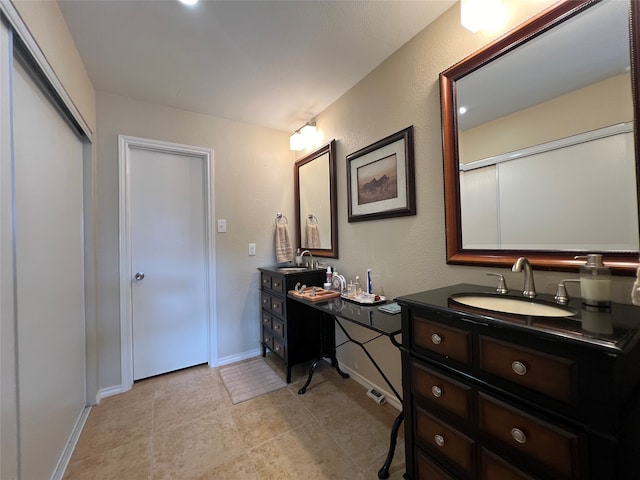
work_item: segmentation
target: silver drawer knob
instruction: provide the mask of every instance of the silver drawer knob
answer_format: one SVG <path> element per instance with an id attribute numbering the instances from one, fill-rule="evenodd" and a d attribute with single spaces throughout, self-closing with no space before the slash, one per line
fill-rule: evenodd
<path id="1" fill-rule="evenodd" d="M 525 365 L 522 362 L 518 361 L 514 361 L 511 366 L 512 366 L 512 370 L 518 375 L 522 376 L 526 374 L 527 373 L 527 369 Z"/>
<path id="2" fill-rule="evenodd" d="M 438 398 L 441 397 L 442 393 L 442 389 L 438 386 L 435 385 L 431 387 L 431 391 L 434 397 Z"/>
<path id="3" fill-rule="evenodd" d="M 519 443 L 522 444 L 526 443 L 527 439 L 525 433 L 521 430 L 517 428 L 513 428 L 512 430 L 511 428 L 511 435 L 514 440 Z"/>
<path id="4" fill-rule="evenodd" d="M 444 446 L 445 442 L 444 436 L 440 435 L 441 434 L 437 434 L 434 436 L 434 440 L 437 445 L 441 447 Z"/>
<path id="5" fill-rule="evenodd" d="M 432 342 L 436 345 L 439 345 L 442 341 L 442 337 L 436 333 L 433 333 L 431 337 Z"/>

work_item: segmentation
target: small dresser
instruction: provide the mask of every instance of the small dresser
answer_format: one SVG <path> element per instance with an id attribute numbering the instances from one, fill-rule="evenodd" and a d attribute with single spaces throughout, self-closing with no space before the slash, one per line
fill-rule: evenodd
<path id="1" fill-rule="evenodd" d="M 551 318 L 501 314 L 457 304 L 451 298 L 455 293 L 488 292 L 489 288 L 470 285 L 459 285 L 397 298 L 402 307 L 403 349 L 402 357 L 407 479 L 470 479 L 627 480 L 640 479 L 640 308 L 629 305 L 614 304 L 610 313 L 582 312 L 580 302 L 569 304 L 577 314 L 571 317 Z"/>
<path id="2" fill-rule="evenodd" d="M 310 309 L 305 309 L 296 301 L 287 299 L 287 292 L 294 289 L 297 284 L 312 286 L 323 286 L 326 274 L 324 270 L 283 271 L 275 267 L 259 267 L 261 278 L 261 335 L 262 355 L 265 356 L 267 349 L 273 352 L 285 364 L 287 384 L 291 382 L 291 370 L 294 365 L 315 359 L 322 354 L 322 327 L 321 314 Z"/>

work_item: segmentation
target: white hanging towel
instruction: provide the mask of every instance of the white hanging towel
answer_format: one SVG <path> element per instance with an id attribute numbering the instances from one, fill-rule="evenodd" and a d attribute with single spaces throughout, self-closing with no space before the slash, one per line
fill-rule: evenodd
<path id="1" fill-rule="evenodd" d="M 306 248 L 312 248 L 316 249 L 321 248 L 319 232 L 317 224 L 312 224 L 306 223 Z"/>
<path id="2" fill-rule="evenodd" d="M 276 224 L 275 235 L 275 242 L 276 258 L 278 263 L 283 263 L 292 261 L 294 258 L 294 250 L 290 240 L 287 224 Z"/>

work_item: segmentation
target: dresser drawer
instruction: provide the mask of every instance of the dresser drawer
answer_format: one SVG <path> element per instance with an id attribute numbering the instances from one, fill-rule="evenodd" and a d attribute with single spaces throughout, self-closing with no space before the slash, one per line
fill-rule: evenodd
<path id="1" fill-rule="evenodd" d="M 455 464 L 469 475 L 473 473 L 475 469 L 474 452 L 474 441 L 444 422 L 437 419 L 419 407 L 415 407 L 415 412 L 416 438 L 421 442 L 430 446 L 435 453 L 444 457 Z"/>
<path id="2" fill-rule="evenodd" d="M 413 336 L 415 346 L 421 348 L 443 355 L 444 357 L 453 359 L 468 365 L 471 363 L 471 334 L 465 331 L 446 326 L 440 323 L 432 321 L 413 315 Z"/>
<path id="3" fill-rule="evenodd" d="M 481 432 L 494 438 L 512 450 L 516 451 L 545 466 L 563 478 L 572 479 L 579 479 L 579 440 L 576 434 L 544 421 L 514 407 L 497 400 L 480 392 L 479 397 L 479 428 Z"/>
<path id="4" fill-rule="evenodd" d="M 272 328 L 272 316 L 263 310 L 262 313 L 262 326 L 267 328 L 270 329 Z"/>
<path id="5" fill-rule="evenodd" d="M 480 478 L 483 480 L 534 480 L 534 479 L 512 466 L 508 462 L 494 454 L 483 448 L 481 455 L 481 474 Z"/>
<path id="6" fill-rule="evenodd" d="M 286 300 L 283 298 L 276 296 L 272 296 L 271 299 L 271 311 L 272 313 L 280 316 L 283 317 L 285 313 L 285 306 Z"/>
<path id="7" fill-rule="evenodd" d="M 271 289 L 271 286 L 272 278 L 269 274 L 263 273 L 261 273 L 261 284 L 263 289 Z"/>
<path id="8" fill-rule="evenodd" d="M 454 480 L 454 477 L 450 476 L 441 469 L 425 454 L 418 449 L 416 452 L 416 472 L 417 470 L 416 480 Z"/>
<path id="9" fill-rule="evenodd" d="M 413 362 L 411 372 L 411 383 L 414 393 L 420 395 L 428 402 L 438 406 L 442 409 L 448 411 L 467 422 L 471 420 L 471 414 L 473 406 L 472 401 L 472 396 L 473 390 L 468 386 L 463 384 L 433 370 L 423 366 L 416 362 Z"/>
<path id="10" fill-rule="evenodd" d="M 262 308 L 271 311 L 272 299 L 271 295 L 267 293 L 263 292 L 261 292 L 261 302 Z"/>
<path id="11" fill-rule="evenodd" d="M 286 349 L 285 344 L 281 341 L 283 340 L 276 338 L 278 337 L 274 337 L 273 340 L 273 346 L 272 351 L 277 355 L 283 359 L 286 358 Z"/>
<path id="12" fill-rule="evenodd" d="M 271 279 L 271 287 L 269 288 L 275 292 L 283 294 L 285 290 L 284 285 L 284 278 L 276 276 L 272 276 Z"/>
<path id="13" fill-rule="evenodd" d="M 487 372 L 567 403 L 574 403 L 574 394 L 577 390 L 577 364 L 573 361 L 517 346 L 480 335 L 479 344 L 479 350 L 480 368 Z"/>
<path id="14" fill-rule="evenodd" d="M 273 334 L 270 330 L 268 330 L 263 327 L 262 333 L 263 337 L 263 341 L 266 346 L 271 350 L 273 350 L 274 341 Z"/>
<path id="15" fill-rule="evenodd" d="M 272 321 L 272 331 L 279 336 L 284 339 L 285 337 L 285 323 L 279 319 L 273 318 Z"/>

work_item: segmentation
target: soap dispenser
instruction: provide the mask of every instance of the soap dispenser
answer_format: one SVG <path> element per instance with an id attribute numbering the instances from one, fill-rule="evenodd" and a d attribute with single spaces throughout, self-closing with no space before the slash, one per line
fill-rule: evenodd
<path id="1" fill-rule="evenodd" d="M 580 267 L 580 282 L 582 302 L 586 306 L 599 308 L 610 308 L 611 302 L 611 269 L 603 264 L 601 254 L 590 254 L 585 257 L 579 256 L 574 258 L 587 258 L 586 264 Z"/>

